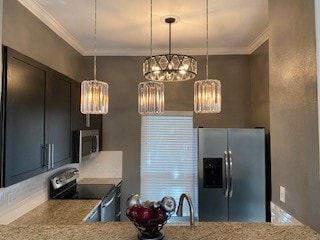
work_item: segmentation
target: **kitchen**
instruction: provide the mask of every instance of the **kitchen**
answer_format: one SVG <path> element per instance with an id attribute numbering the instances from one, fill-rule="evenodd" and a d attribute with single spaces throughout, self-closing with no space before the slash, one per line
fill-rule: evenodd
<path id="1" fill-rule="evenodd" d="M 320 212 L 318 204 L 320 198 L 318 164 L 318 149 L 316 85 L 314 29 L 314 13 L 313 2 L 291 1 L 269 1 L 269 46 L 270 86 L 270 107 L 272 178 L 272 200 L 303 223 L 318 229 Z M 123 151 L 123 169 L 122 176 L 125 183 L 123 189 L 124 195 L 134 192 L 139 192 L 140 181 L 139 172 L 140 155 L 136 149 L 140 149 L 140 117 L 137 113 L 136 100 L 136 95 L 131 92 L 142 79 L 140 70 L 144 57 L 122 57 L 103 57 L 98 59 L 98 78 L 108 81 L 110 85 L 110 109 L 109 114 L 103 117 L 103 141 L 102 149 L 110 151 Z M 80 81 L 91 75 L 92 69 L 85 70 L 86 66 L 92 66 L 92 58 L 88 57 L 84 58 L 67 44 L 58 37 L 16 1 L 4 1 L 3 30 L 3 43 L 71 77 Z M 200 117 L 195 115 L 194 121 L 196 126 L 213 127 L 252 127 L 251 110 L 246 106 L 251 105 L 250 82 L 246 80 L 250 77 L 250 57 L 241 55 L 231 56 L 225 55 L 210 59 L 211 69 L 215 76 L 223 81 L 226 91 L 225 99 L 229 99 L 230 95 L 237 94 L 231 103 L 225 106 L 225 112 L 218 116 L 208 116 Z M 176 83 L 168 88 L 167 109 L 192 111 L 192 82 L 186 82 L 183 86 L 183 94 L 177 96 L 173 93 L 182 91 Z M 286 205 L 279 201 L 279 188 L 282 184 L 287 187 L 288 193 Z M 205 58 L 201 55 L 198 59 L 199 72 L 198 79 L 202 79 L 204 75 Z M 235 93 L 233 83 L 234 75 L 241 76 L 241 83 L 237 87 Z M 1 202 L 7 203 L 6 190 L 0 189 Z M 27 195 L 39 203 L 45 199 L 44 194 L 41 199 Z M 266 42 L 260 50 L 265 54 L 268 46 Z M 300 72 L 292 74 L 292 69 L 303 67 Z M 283 20 L 283 12 L 291 17 Z M 227 72 L 220 66 L 230 66 Z M 17 202 L 15 209 L 24 207 Z M 283 37 L 283 33 L 290 34 L 290 38 Z M 41 40 L 35 40 L 33 36 L 41 36 Z M 309 53 L 308 58 L 301 58 L 305 53 Z M 286 57 L 288 53 L 292 54 L 289 61 Z M 32 189 L 33 194 L 42 190 Z M 307 39 L 310 43 L 305 41 L 304 36 L 311 36 Z M 125 71 L 119 71 L 120 66 L 124 67 Z M 267 128 L 268 124 L 258 122 Z M 5 208 L 5 212 L 14 208 Z M 284 75 L 286 80 L 280 81 Z M 290 86 L 296 84 L 294 90 Z M 130 72 L 130 77 L 124 72 Z M 266 92 L 264 87 L 260 92 Z M 122 87 L 125 82 L 127 88 Z M 130 122 L 123 121 L 130 118 Z M 305 16 L 302 21 L 301 15 Z M 240 92 L 239 87 L 243 88 Z"/>

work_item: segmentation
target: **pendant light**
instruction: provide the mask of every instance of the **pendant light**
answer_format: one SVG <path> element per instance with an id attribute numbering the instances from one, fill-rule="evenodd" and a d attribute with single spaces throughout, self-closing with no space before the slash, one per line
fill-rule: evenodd
<path id="1" fill-rule="evenodd" d="M 148 81 L 147 82 L 143 82 L 139 83 L 138 88 L 138 110 L 139 114 L 144 115 L 160 114 L 164 113 L 164 85 L 162 82 Z M 151 28 L 150 35 L 150 55 L 152 58 L 152 0 L 150 2 L 151 13 L 150 16 L 151 21 L 150 22 L 150 30 Z"/>
<path id="2" fill-rule="evenodd" d="M 218 80 L 208 79 L 208 44 L 209 46 L 208 39 L 208 0 L 206 0 L 206 42 L 207 47 L 206 56 L 206 80 L 199 80 L 194 83 L 194 109 L 195 113 L 221 113 L 221 82 Z"/>
<path id="3" fill-rule="evenodd" d="M 138 96 L 139 94 L 138 103 L 138 111 L 141 115 L 160 114 L 164 113 L 164 84 L 160 82 L 156 82 L 151 81 L 147 82 L 143 82 L 139 83 L 138 90 Z"/>
<path id="4" fill-rule="evenodd" d="M 108 114 L 108 104 L 109 100 L 108 93 L 108 84 L 105 82 L 96 80 L 96 33 L 97 5 L 97 0 L 95 0 L 94 26 L 94 80 L 86 80 L 82 82 L 81 87 L 81 112 L 84 114 Z"/>
<path id="5" fill-rule="evenodd" d="M 192 79 L 196 76 L 197 72 L 197 61 L 192 57 L 185 55 L 171 53 L 171 25 L 177 21 L 174 17 L 165 18 L 165 22 L 169 25 L 169 54 L 164 54 L 152 56 L 152 55 L 145 60 L 143 64 L 143 74 L 145 78 L 154 81 L 169 82 L 173 82 L 184 81 Z"/>

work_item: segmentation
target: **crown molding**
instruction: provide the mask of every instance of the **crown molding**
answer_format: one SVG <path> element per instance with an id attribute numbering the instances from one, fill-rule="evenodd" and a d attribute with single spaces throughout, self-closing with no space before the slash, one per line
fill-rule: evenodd
<path id="1" fill-rule="evenodd" d="M 258 48 L 266 41 L 269 39 L 269 29 L 267 28 L 248 46 L 248 51 L 249 53 L 247 54 L 251 54 Z"/>
<path id="2" fill-rule="evenodd" d="M 83 49 L 77 40 L 60 24 L 35 0 L 17 0 L 26 8 L 38 18 L 53 31 L 77 51 L 81 54 L 84 55 L 84 51 Z"/>
<path id="3" fill-rule="evenodd" d="M 96 55 L 99 56 L 150 56 L 150 49 L 144 49 L 146 50 L 138 49 L 107 49 L 109 50 L 103 49 L 97 49 L 96 51 Z M 247 47 L 240 47 L 236 48 L 209 48 L 208 51 L 209 55 L 245 55 L 250 54 L 250 52 Z M 206 55 L 206 48 L 189 48 L 185 49 L 179 48 L 177 48 L 172 50 L 173 53 L 180 54 L 195 56 L 198 55 Z M 168 49 L 167 48 L 165 49 L 154 49 L 152 53 L 154 55 L 164 54 L 168 53 Z M 94 54 L 94 49 L 88 49 L 84 50 L 84 56 L 93 56 Z"/>
<path id="4" fill-rule="evenodd" d="M 18 0 L 18 1 L 45 24 L 53 31 L 83 56 L 94 56 L 94 49 L 84 49 L 72 34 L 71 34 L 57 21 L 35 0 Z M 209 48 L 208 51 L 209 55 L 247 55 L 252 53 L 268 39 L 268 28 L 260 34 L 248 47 L 241 47 L 219 48 Z M 150 56 L 150 50 L 146 48 L 145 50 L 141 49 L 122 49 L 97 49 L 96 53 L 98 57 L 99 56 Z M 177 53 L 181 53 L 191 55 L 206 55 L 206 48 L 189 48 L 187 49 L 175 49 L 174 52 Z M 160 54 L 167 53 L 169 49 L 158 49 L 153 51 L 153 54 Z"/>

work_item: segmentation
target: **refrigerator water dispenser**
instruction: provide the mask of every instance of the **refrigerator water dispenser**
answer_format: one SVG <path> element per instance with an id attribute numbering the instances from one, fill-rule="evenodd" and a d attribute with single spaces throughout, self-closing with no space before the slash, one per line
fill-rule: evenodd
<path id="1" fill-rule="evenodd" d="M 223 186 L 223 178 L 222 173 L 223 169 L 222 165 L 223 159 L 221 158 L 203 158 L 203 162 L 204 184 L 204 188 L 222 188 Z"/>

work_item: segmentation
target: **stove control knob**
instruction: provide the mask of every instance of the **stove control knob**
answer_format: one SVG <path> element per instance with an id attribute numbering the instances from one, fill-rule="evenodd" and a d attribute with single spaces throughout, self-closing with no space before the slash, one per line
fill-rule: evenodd
<path id="1" fill-rule="evenodd" d="M 56 178 L 56 184 L 58 184 L 62 183 L 62 178 L 58 178 L 57 180 Z"/>

